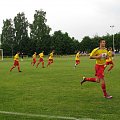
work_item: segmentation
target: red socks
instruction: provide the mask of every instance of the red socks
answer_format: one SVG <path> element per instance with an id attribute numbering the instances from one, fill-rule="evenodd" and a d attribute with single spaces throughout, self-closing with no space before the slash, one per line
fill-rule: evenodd
<path id="1" fill-rule="evenodd" d="M 95 82 L 96 82 L 96 78 L 85 78 L 86 81 Z"/>
<path id="2" fill-rule="evenodd" d="M 102 90 L 104 94 L 104 96 L 107 96 L 106 87 L 105 83 L 102 83 L 101 86 Z M 85 78 L 85 81 L 94 82 L 96 82 L 96 78 Z"/>
<path id="3" fill-rule="evenodd" d="M 107 96 L 106 87 L 105 83 L 102 83 L 101 86 L 102 90 L 104 94 L 104 96 Z"/>

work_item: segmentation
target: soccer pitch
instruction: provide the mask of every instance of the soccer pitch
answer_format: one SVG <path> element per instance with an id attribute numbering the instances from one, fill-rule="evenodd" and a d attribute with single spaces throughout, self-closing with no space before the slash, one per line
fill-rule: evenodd
<path id="1" fill-rule="evenodd" d="M 75 61 L 74 57 L 68 56 L 63 57 L 59 57 L 54 58 L 54 63 L 49 66 L 50 67 L 41 68 L 41 63 L 38 68 L 31 66 L 31 59 L 27 58 L 20 62 L 22 72 L 20 74 L 15 67 L 12 72 L 9 72 L 10 68 L 13 64 L 12 58 L 7 58 L 3 60 L 5 61 L 0 62 L 0 120 L 95 120 L 120 120 L 120 106 L 119 102 L 120 94 L 120 84 L 119 80 L 120 68 L 120 61 L 119 63 L 120 56 L 115 56 L 114 60 L 115 66 L 109 74 L 107 71 L 108 67 L 105 71 L 105 75 L 107 91 L 114 97 L 111 99 L 107 99 L 103 98 L 103 94 L 99 83 L 84 83 L 81 87 L 80 82 L 83 76 L 90 77 L 94 77 L 94 68 L 95 60 L 91 60 L 87 57 L 81 57 L 81 62 L 75 69 L 74 66 Z M 47 58 L 45 58 L 45 67 L 47 64 Z"/>

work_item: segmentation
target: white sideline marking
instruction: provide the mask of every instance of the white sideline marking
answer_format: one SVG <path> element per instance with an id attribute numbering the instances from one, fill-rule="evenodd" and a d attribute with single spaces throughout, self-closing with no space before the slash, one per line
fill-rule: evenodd
<path id="1" fill-rule="evenodd" d="M 0 114 L 14 115 L 23 116 L 31 117 L 35 117 L 48 118 L 58 119 L 71 120 L 93 120 L 95 119 L 87 118 L 80 118 L 70 117 L 56 116 L 45 115 L 35 114 L 33 114 L 21 113 L 15 112 L 1 111 L 0 110 Z"/>

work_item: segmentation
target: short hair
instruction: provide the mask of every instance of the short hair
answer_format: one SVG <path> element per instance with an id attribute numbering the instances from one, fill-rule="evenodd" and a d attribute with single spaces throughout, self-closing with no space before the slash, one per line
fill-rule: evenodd
<path id="1" fill-rule="evenodd" d="M 101 38 L 99 41 L 100 44 L 102 41 L 105 41 L 105 39 Z"/>
<path id="2" fill-rule="evenodd" d="M 16 52 L 20 54 L 20 51 L 18 51 Z"/>

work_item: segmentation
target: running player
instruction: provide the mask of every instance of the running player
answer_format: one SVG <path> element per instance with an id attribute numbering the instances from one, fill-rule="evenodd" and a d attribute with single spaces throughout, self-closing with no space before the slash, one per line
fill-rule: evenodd
<path id="1" fill-rule="evenodd" d="M 10 70 L 11 73 L 12 69 L 14 69 L 17 65 L 18 68 L 18 72 L 22 72 L 20 70 L 19 57 L 20 52 L 16 52 L 18 53 L 14 56 L 14 63 Z"/>
<path id="2" fill-rule="evenodd" d="M 90 59 L 96 59 L 96 63 L 95 68 L 96 73 L 95 74 L 96 78 L 91 78 L 83 77 L 83 80 L 81 81 L 81 85 L 85 82 L 89 81 L 90 82 L 95 82 L 100 83 L 101 81 L 101 86 L 104 96 L 104 97 L 109 99 L 113 97 L 109 95 L 108 94 L 106 91 L 106 86 L 104 78 L 104 66 L 106 62 L 106 58 L 108 54 L 108 52 L 106 48 L 105 47 L 106 42 L 105 41 L 104 39 L 101 39 L 99 43 L 100 43 L 100 46 L 99 47 L 94 49 L 91 53 L 90 55 Z"/>
<path id="3" fill-rule="evenodd" d="M 106 59 L 106 63 L 104 67 L 106 68 L 109 64 L 110 66 L 109 68 L 108 71 L 112 70 L 112 69 L 114 66 L 113 60 L 112 60 L 114 56 L 114 54 L 112 50 L 112 47 L 109 47 L 108 52 L 108 58 Z"/>
<path id="4" fill-rule="evenodd" d="M 53 63 L 53 59 L 54 49 L 49 55 L 49 57 L 47 67 L 51 64 Z"/>
<path id="5" fill-rule="evenodd" d="M 74 65 L 75 69 L 77 65 L 80 64 L 80 51 L 78 51 L 75 58 L 75 67 Z"/>
<path id="6" fill-rule="evenodd" d="M 41 62 L 42 62 L 42 68 L 46 68 L 44 66 L 44 60 L 43 59 L 44 55 L 44 51 L 43 51 L 39 54 L 39 58 L 40 57 L 36 67 L 36 69 Z"/>
<path id="7" fill-rule="evenodd" d="M 34 66 L 36 62 L 37 53 L 35 51 L 34 54 L 32 56 L 32 60 L 31 64 Z"/>

